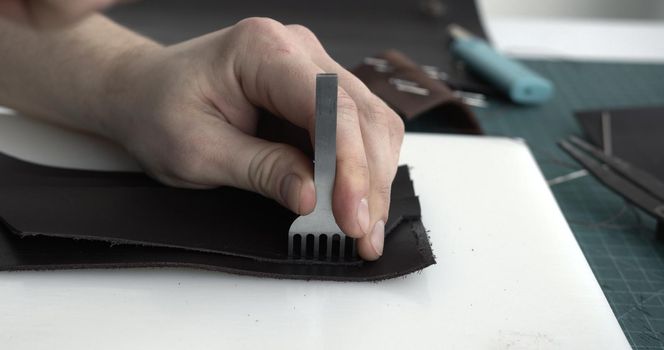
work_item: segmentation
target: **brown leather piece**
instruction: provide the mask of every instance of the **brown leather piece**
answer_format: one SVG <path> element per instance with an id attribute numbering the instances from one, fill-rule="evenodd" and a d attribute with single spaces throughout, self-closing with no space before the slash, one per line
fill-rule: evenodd
<path id="1" fill-rule="evenodd" d="M 471 110 L 456 97 L 450 88 L 441 81 L 432 79 L 421 67 L 401 52 L 394 50 L 388 50 L 373 57 L 388 61 L 390 69 L 380 70 L 369 64 L 362 64 L 351 70 L 359 79 L 363 81 L 372 92 L 382 99 L 408 122 L 424 115 L 429 115 L 440 120 L 465 133 L 480 134 L 481 130 Z M 414 84 L 417 88 L 426 90 L 426 95 L 398 90 L 395 81 L 403 81 Z"/>
<path id="2" fill-rule="evenodd" d="M 242 274 L 282 278 L 352 281 L 378 280 L 407 274 L 435 263 L 426 232 L 421 222 L 419 203 L 414 193 L 407 167 L 400 167 L 393 184 L 390 216 L 386 226 L 387 233 L 383 257 L 375 262 L 306 262 L 289 260 L 287 256 L 287 231 L 295 215 L 273 201 L 253 193 L 228 187 L 211 190 L 189 190 L 166 187 L 139 173 L 80 171 L 34 165 L 0 154 L 0 216 L 5 224 L 0 226 L 0 270 L 170 266 L 194 267 Z"/>

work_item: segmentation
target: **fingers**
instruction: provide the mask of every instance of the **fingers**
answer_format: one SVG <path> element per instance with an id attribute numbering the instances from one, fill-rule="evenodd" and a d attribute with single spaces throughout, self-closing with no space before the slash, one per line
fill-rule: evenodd
<path id="1" fill-rule="evenodd" d="M 388 216 L 391 184 L 395 174 L 403 133 L 403 124 L 398 116 L 358 80 L 329 57 L 313 34 L 302 26 L 285 26 L 273 20 L 253 18 L 239 22 L 231 31 L 236 38 L 234 45 L 241 48 L 233 59 L 233 69 L 240 86 L 250 103 L 261 106 L 299 126 L 307 129 L 313 139 L 315 104 L 315 74 L 326 72 L 338 74 L 340 83 L 338 100 L 337 153 L 337 170 L 333 203 L 335 217 L 341 229 L 350 236 L 359 238 L 358 247 L 360 255 L 366 260 L 375 260 L 383 254 L 384 226 Z"/>
<path id="2" fill-rule="evenodd" d="M 304 216 L 312 211 L 315 205 L 315 192 L 311 161 L 300 151 L 288 145 L 270 142 L 248 135 L 219 119 L 204 116 L 198 119 L 206 121 L 189 128 L 181 126 L 177 128 L 178 134 L 175 144 L 170 146 L 169 165 L 170 172 L 158 171 L 168 177 L 165 182 L 179 186 L 199 188 L 206 188 L 222 186 L 231 186 L 256 192 L 273 199 L 294 212 Z"/>
<path id="3" fill-rule="evenodd" d="M 395 175 L 398 162 L 399 152 L 403 135 L 403 124 L 398 116 L 373 94 L 366 94 L 363 90 L 365 86 L 353 86 L 353 79 L 341 79 L 342 86 L 348 85 L 349 90 L 362 97 L 357 97 L 363 101 L 359 108 L 360 124 L 364 146 L 367 156 L 370 172 L 369 202 L 370 206 L 371 227 L 367 234 L 358 241 L 358 250 L 362 256 L 377 258 L 382 254 L 384 239 L 384 226 L 387 221 L 390 203 L 391 185 Z"/>
<path id="4" fill-rule="evenodd" d="M 393 111 L 381 100 L 370 92 L 366 86 L 354 76 L 329 57 L 320 44 L 312 40 L 307 31 L 298 26 L 295 31 L 301 33 L 303 41 L 312 43 L 308 47 L 310 55 L 315 63 L 328 72 L 338 73 L 340 85 L 355 103 L 369 172 L 369 193 L 368 198 L 370 218 L 368 228 L 358 242 L 358 249 L 361 256 L 369 260 L 377 259 L 382 253 L 384 240 L 384 227 L 388 217 L 390 198 L 391 184 L 395 176 L 401 144 L 403 139 L 404 128 L 403 123 L 397 114 Z M 335 189 L 335 215 L 342 217 L 349 214 L 344 212 L 349 203 L 344 195 L 343 185 Z"/>
<path id="5" fill-rule="evenodd" d="M 262 106 L 301 127 L 308 129 L 312 139 L 314 134 L 315 94 L 315 75 L 326 71 L 313 62 L 304 48 L 287 28 L 275 21 L 263 19 L 250 19 L 239 23 L 240 29 L 250 31 L 251 41 L 244 42 L 247 46 L 246 53 L 241 59 L 243 63 L 239 70 L 238 77 L 247 97 L 253 104 Z M 337 154 L 337 169 L 334 200 L 333 206 L 338 225 L 347 234 L 353 237 L 363 237 L 370 228 L 369 199 L 369 169 L 363 143 L 356 102 L 342 87 L 338 93 Z"/>
<path id="6" fill-rule="evenodd" d="M 370 221 L 369 208 L 369 169 L 362 139 L 356 105 L 354 101 L 344 89 L 340 87 L 337 103 L 337 167 L 332 207 L 336 221 L 342 231 L 352 237 L 359 238 L 364 236 L 369 228 Z"/>
<path id="7" fill-rule="evenodd" d="M 313 131 L 313 122 L 315 91 L 315 75 L 324 71 L 305 56 L 305 51 L 297 44 L 283 25 L 273 20 L 264 18 L 251 18 L 238 22 L 232 29 L 238 38 L 235 45 L 244 48 L 234 60 L 236 77 L 247 99 L 255 105 L 261 106 L 303 128 Z"/>
<path id="8" fill-rule="evenodd" d="M 297 214 L 306 215 L 314 209 L 315 203 L 315 192 L 311 162 L 302 152 L 288 145 L 265 141 L 236 131 L 237 142 L 233 143 L 238 146 L 229 150 L 234 154 L 225 165 L 230 172 L 230 185 L 257 192 L 274 199 Z"/>

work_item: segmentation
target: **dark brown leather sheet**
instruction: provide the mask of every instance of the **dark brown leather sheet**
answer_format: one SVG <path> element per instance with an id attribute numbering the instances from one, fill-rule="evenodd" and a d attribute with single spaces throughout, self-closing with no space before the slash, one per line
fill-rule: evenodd
<path id="1" fill-rule="evenodd" d="M 62 169 L 31 164 L 0 154 L 0 216 L 4 223 L 0 228 L 0 270 L 10 270 L 169 266 L 195 267 L 241 274 L 281 278 L 351 281 L 369 281 L 396 277 L 420 270 L 435 263 L 426 232 L 421 222 L 419 202 L 414 193 L 407 166 L 400 167 L 393 184 L 390 216 L 386 226 L 386 238 L 383 257 L 375 262 L 306 262 L 289 260 L 287 256 L 287 232 L 295 215 L 275 202 L 254 193 L 227 187 L 211 190 L 191 190 L 166 187 L 140 173 L 100 172 Z"/>
<path id="2" fill-rule="evenodd" d="M 399 50 L 420 64 L 437 66 L 449 75 L 448 82 L 461 90 L 473 91 L 491 94 L 496 92 L 480 79 L 475 77 L 454 59 L 447 48 L 450 39 L 446 27 L 452 23 L 459 24 L 480 37 L 487 38 L 481 22 L 475 1 L 461 0 L 445 0 L 439 2 L 441 12 L 438 17 L 429 16 L 422 9 L 437 1 L 395 0 L 368 1 L 364 0 L 308 1 L 304 0 L 255 0 L 233 1 L 203 0 L 143 0 L 112 7 L 107 13 L 112 19 L 134 30 L 165 44 L 174 44 L 230 26 L 245 18 L 257 16 L 273 18 L 285 24 L 299 24 L 307 26 L 315 33 L 331 57 L 345 67 L 355 67 L 362 59 L 391 48 Z"/>

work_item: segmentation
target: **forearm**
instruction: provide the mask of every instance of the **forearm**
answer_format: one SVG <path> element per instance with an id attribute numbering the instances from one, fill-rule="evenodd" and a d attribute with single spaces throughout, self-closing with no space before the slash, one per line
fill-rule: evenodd
<path id="1" fill-rule="evenodd" d="M 36 32 L 18 25 L 0 19 L 0 104 L 30 115 L 73 128 L 80 129 L 108 136 L 109 108 L 114 80 L 121 79 L 118 75 L 123 65 L 148 50 L 160 47 L 156 43 L 129 30 L 99 15 L 94 15 L 70 28 L 54 32 Z"/>

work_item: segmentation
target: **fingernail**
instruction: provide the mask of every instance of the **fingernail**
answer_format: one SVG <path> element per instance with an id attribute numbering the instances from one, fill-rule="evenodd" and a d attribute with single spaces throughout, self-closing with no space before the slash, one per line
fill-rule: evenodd
<path id="1" fill-rule="evenodd" d="M 299 176 L 292 174 L 288 174 L 282 181 L 280 192 L 281 197 L 283 202 L 287 205 L 289 209 L 299 214 L 299 208 L 300 194 L 302 182 Z"/>
<path id="2" fill-rule="evenodd" d="M 382 256 L 383 252 L 384 242 L 384 223 L 381 219 L 374 226 L 370 239 L 371 239 L 371 243 L 374 249 L 378 256 Z"/>
<path id="3" fill-rule="evenodd" d="M 357 219 L 361 229 L 365 234 L 369 233 L 370 227 L 369 228 L 370 222 L 370 216 L 368 202 L 366 198 L 362 198 L 358 206 L 357 213 Z"/>

